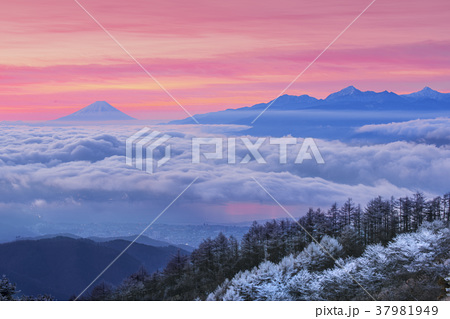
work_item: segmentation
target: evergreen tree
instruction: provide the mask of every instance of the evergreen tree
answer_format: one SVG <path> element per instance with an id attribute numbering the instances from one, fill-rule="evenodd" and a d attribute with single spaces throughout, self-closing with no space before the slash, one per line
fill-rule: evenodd
<path id="1" fill-rule="evenodd" d="M 361 238 L 359 233 L 353 226 L 347 225 L 343 230 L 340 235 L 338 239 L 339 243 L 342 245 L 344 252 L 346 256 L 355 256 L 357 257 L 361 255 L 364 250 L 364 245 Z"/>
<path id="2" fill-rule="evenodd" d="M 3 275 L 0 281 L 0 300 L 7 301 L 11 301 L 16 293 L 16 285 L 10 282 L 8 278 L 4 275 Z"/>
<path id="3" fill-rule="evenodd" d="M 334 236 L 336 236 L 339 232 L 339 212 L 336 201 L 328 211 L 327 214 L 327 218 L 329 222 L 330 227 L 329 230 L 329 235 Z"/>

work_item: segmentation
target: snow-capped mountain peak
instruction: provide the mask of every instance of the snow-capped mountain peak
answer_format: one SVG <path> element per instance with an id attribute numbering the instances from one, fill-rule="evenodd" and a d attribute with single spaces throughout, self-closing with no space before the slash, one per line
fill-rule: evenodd
<path id="1" fill-rule="evenodd" d="M 432 89 L 430 87 L 426 86 L 422 90 L 410 94 L 402 95 L 408 98 L 421 99 L 444 100 L 445 99 L 446 100 L 450 99 L 450 95 L 446 93 L 442 93 Z"/>
<path id="2" fill-rule="evenodd" d="M 341 94 L 339 95 L 351 95 L 361 91 L 357 89 L 353 86 L 349 86 L 345 88 L 338 92 L 336 92 Z"/>
<path id="3" fill-rule="evenodd" d="M 78 111 L 71 114 L 58 119 L 64 121 L 105 121 L 128 120 L 135 120 L 133 118 L 114 107 L 105 101 L 97 101 L 83 108 Z"/>
<path id="4" fill-rule="evenodd" d="M 332 98 L 331 99 L 340 97 L 344 97 L 349 96 L 356 95 L 362 92 L 353 86 L 349 86 L 337 92 L 331 94 L 326 98 L 328 99 Z"/>

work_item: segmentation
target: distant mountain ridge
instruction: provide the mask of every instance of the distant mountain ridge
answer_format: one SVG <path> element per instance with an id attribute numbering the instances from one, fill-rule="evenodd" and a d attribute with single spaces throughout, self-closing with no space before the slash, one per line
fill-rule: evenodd
<path id="1" fill-rule="evenodd" d="M 139 236 L 136 240 L 137 235 L 129 236 L 103 237 L 93 236 L 87 237 L 83 237 L 79 236 L 69 233 L 58 233 L 56 234 L 50 234 L 33 237 L 19 237 L 14 241 L 33 240 L 49 239 L 57 237 L 65 237 L 75 239 L 86 239 L 91 240 L 98 243 L 107 242 L 118 240 L 122 240 L 131 242 L 134 241 L 138 243 L 150 246 L 159 247 L 165 247 L 174 246 L 189 252 L 192 252 L 195 248 L 188 245 L 169 243 L 169 242 L 153 239 L 144 235 Z"/>
<path id="2" fill-rule="evenodd" d="M 382 124 L 440 117 L 450 117 L 450 93 L 441 93 L 428 87 L 414 93 L 401 95 L 387 91 L 379 92 L 359 90 L 353 86 L 349 86 L 322 99 L 318 99 L 307 95 L 283 95 L 276 99 L 266 103 L 261 103 L 248 107 L 194 115 L 200 124 L 230 124 L 252 126 L 240 133 L 258 136 L 280 136 L 289 135 L 346 140 L 354 138 L 355 128 L 370 124 Z M 189 117 L 184 119 L 172 121 L 167 124 L 194 124 L 193 119 Z M 253 124 L 252 121 L 270 105 L 270 107 Z"/>
<path id="3" fill-rule="evenodd" d="M 260 103 L 253 106 L 195 115 L 201 124 L 248 124 L 254 119 L 245 113 L 255 112 L 259 112 L 270 105 L 269 111 L 285 111 L 314 110 L 356 110 L 360 111 L 375 110 L 400 110 L 404 111 L 409 110 L 439 110 L 445 108 L 450 108 L 450 93 L 441 93 L 427 87 L 415 93 L 399 95 L 393 92 L 383 91 L 384 92 L 364 91 L 359 90 L 353 86 L 349 86 L 337 92 L 329 94 L 325 99 L 319 99 L 306 95 L 295 96 L 285 94 L 267 103 Z M 193 119 L 189 117 L 184 119 L 169 122 L 169 124 L 193 124 Z"/>
<path id="4" fill-rule="evenodd" d="M 69 115 L 57 119 L 54 121 L 107 121 L 130 120 L 137 120 L 114 107 L 105 101 L 97 101 Z"/>
<path id="5" fill-rule="evenodd" d="M 0 276 L 4 274 L 14 283 L 23 294 L 27 295 L 50 294 L 60 300 L 67 300 L 71 295 L 79 293 L 108 265 L 129 245 L 130 241 L 118 239 L 109 241 L 97 242 L 87 239 L 80 239 L 65 237 L 54 237 L 36 240 L 19 240 L 12 242 L 0 244 Z M 104 281 L 114 285 L 120 284 L 124 278 L 136 272 L 142 266 L 150 273 L 165 267 L 169 260 L 179 252 L 184 256 L 190 253 L 174 246 L 158 247 L 138 243 L 134 243 L 102 276 L 97 283 Z"/>

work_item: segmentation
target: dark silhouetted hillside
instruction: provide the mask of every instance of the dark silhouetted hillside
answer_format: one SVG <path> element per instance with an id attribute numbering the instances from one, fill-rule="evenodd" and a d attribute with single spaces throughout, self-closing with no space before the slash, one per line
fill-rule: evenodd
<path id="1" fill-rule="evenodd" d="M 48 239 L 32 240 L 24 240 L 0 244 L 0 274 L 5 274 L 12 282 L 16 283 L 22 293 L 27 295 L 50 294 L 60 300 L 68 299 L 72 295 L 82 291 L 130 242 L 123 240 L 117 240 L 99 243 L 86 239 L 76 239 L 65 237 L 57 237 Z M 135 272 L 142 266 L 150 273 L 164 267 L 167 263 L 177 252 L 179 248 L 173 246 L 163 247 L 156 247 L 135 243 L 107 270 L 99 280 L 115 285 L 120 284 L 124 278 Z M 188 253 L 182 250 L 183 255 Z"/>

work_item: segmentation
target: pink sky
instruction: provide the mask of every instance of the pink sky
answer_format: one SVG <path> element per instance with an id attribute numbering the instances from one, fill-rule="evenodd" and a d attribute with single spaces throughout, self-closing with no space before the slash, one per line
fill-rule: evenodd
<path id="1" fill-rule="evenodd" d="M 131 0 L 80 0 L 81 4 L 193 114 L 256 104 L 274 99 L 370 2 L 360 0 L 320 0 L 314 1 L 292 0 L 263 1 L 235 0 L 220 1 L 202 0 L 181 1 Z M 0 120 L 49 120 L 68 114 L 98 100 L 105 100 L 132 116 L 142 119 L 185 118 L 186 114 L 81 10 L 73 0 L 19 0 L 0 3 Z M 349 85 L 354 85 L 360 89 L 404 93 L 416 91 L 428 86 L 443 92 L 449 92 L 450 78 L 450 2 L 446 0 L 379 0 L 286 92 L 294 95 L 305 94 L 322 97 Z"/>

